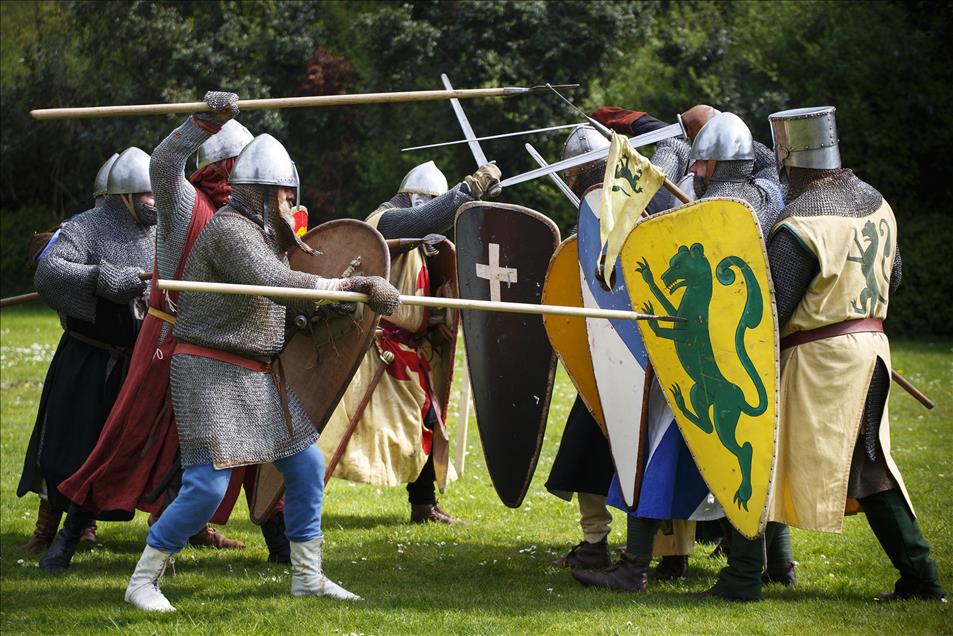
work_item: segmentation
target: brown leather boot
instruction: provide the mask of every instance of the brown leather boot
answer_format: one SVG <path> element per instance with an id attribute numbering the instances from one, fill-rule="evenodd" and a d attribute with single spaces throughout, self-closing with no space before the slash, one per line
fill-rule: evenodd
<path id="1" fill-rule="evenodd" d="M 189 544 L 196 547 L 205 546 L 211 547 L 217 549 L 244 549 L 245 545 L 241 542 L 227 537 L 213 528 L 211 524 L 207 524 L 204 529 L 189 538 Z"/>
<path id="2" fill-rule="evenodd" d="M 572 576 L 578 581 L 584 585 L 592 587 L 599 587 L 621 592 L 645 592 L 647 585 L 647 573 L 652 557 L 637 557 L 625 551 L 622 551 L 618 562 L 603 572 L 594 572 L 577 569 L 572 569 Z"/>
<path id="3" fill-rule="evenodd" d="M 27 554 L 37 554 L 45 551 L 51 544 L 57 532 L 62 515 L 62 511 L 53 511 L 46 500 L 40 499 L 35 530 L 33 534 L 25 545 L 22 546 L 22 550 Z"/>
<path id="4" fill-rule="evenodd" d="M 566 567 L 595 570 L 602 570 L 607 568 L 612 564 L 606 537 L 596 543 L 591 543 L 584 540 L 575 546 L 564 556 L 551 562 L 554 567 Z"/>
<path id="5" fill-rule="evenodd" d="M 81 536 L 80 541 L 85 541 L 93 543 L 97 543 L 97 523 L 94 521 L 92 521 L 84 528 Z"/>
<path id="6" fill-rule="evenodd" d="M 414 524 L 421 524 L 431 522 L 452 525 L 465 525 L 464 521 L 450 515 L 444 511 L 436 504 L 411 504 L 411 511 L 410 522 Z"/>

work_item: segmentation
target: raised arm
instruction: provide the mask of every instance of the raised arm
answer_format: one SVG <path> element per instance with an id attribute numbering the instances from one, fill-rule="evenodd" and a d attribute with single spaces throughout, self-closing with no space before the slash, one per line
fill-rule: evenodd
<path id="1" fill-rule="evenodd" d="M 195 189 L 185 176 L 186 162 L 205 141 L 218 132 L 225 121 L 237 113 L 237 94 L 224 92 L 208 92 L 205 97 L 206 101 L 215 112 L 197 114 L 188 118 L 156 147 L 151 157 L 150 174 L 158 213 L 157 232 L 157 258 L 160 277 L 172 277 L 184 249 L 187 233 L 195 203 Z"/>

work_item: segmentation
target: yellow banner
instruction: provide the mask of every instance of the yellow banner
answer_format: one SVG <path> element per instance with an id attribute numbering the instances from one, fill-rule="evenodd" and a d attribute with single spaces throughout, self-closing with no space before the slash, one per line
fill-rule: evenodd
<path id="1" fill-rule="evenodd" d="M 625 136 L 613 133 L 603 185 L 600 219 L 600 229 L 601 243 L 606 253 L 606 267 L 611 270 L 620 252 L 623 243 L 639 219 L 653 196 L 661 187 L 666 176 L 632 147 Z"/>
<path id="2" fill-rule="evenodd" d="M 694 203 L 642 220 L 627 238 L 622 250 L 622 263 L 626 284 L 634 310 L 683 317 L 685 323 L 638 322 L 651 361 L 689 449 L 705 481 L 733 525 L 746 537 L 753 538 L 764 532 L 767 503 L 772 486 L 777 433 L 778 392 L 777 331 L 766 255 L 756 216 L 747 205 L 737 200 L 711 199 Z"/>

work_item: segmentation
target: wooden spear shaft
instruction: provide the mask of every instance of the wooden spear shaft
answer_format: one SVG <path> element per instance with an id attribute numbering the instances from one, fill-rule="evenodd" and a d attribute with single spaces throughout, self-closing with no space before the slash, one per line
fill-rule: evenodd
<path id="1" fill-rule="evenodd" d="M 536 91 L 536 87 L 499 87 L 480 89 L 431 90 L 294 97 L 238 100 L 237 104 L 240 110 L 307 108 L 384 103 L 429 101 L 455 99 L 466 99 L 509 96 Z M 39 109 L 30 111 L 31 116 L 38 120 L 75 119 L 212 112 L 204 101 L 182 103 L 104 106 Z"/>
<path id="2" fill-rule="evenodd" d="M 0 308 L 35 301 L 40 300 L 40 296 L 38 292 L 33 292 L 29 293 L 0 299 Z M 152 272 L 140 272 L 139 276 L 140 280 L 149 280 L 152 276 Z"/>
<path id="3" fill-rule="evenodd" d="M 483 301 L 469 299 L 400 295 L 401 304 L 437 308 L 441 307 L 523 314 L 540 314 L 625 320 L 655 320 L 669 322 L 685 322 L 684 318 L 673 316 L 659 316 L 628 311 L 526 303 Z M 158 280 L 157 288 L 169 291 L 248 295 L 283 298 L 292 298 L 338 302 L 367 302 L 370 298 L 364 293 L 283 287 L 172 280 Z"/>

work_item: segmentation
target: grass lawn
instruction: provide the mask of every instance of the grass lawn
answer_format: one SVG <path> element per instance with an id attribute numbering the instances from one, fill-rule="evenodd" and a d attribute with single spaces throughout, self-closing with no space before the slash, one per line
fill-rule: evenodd
<path id="1" fill-rule="evenodd" d="M 56 315 L 37 304 L 2 311 L 0 467 L 0 631 L 6 633 L 278 633 L 341 634 L 412 633 L 718 633 L 814 635 L 832 633 L 894 634 L 953 633 L 953 615 L 948 604 L 913 602 L 884 605 L 873 602 L 874 594 L 891 588 L 896 575 L 861 516 L 847 518 L 843 535 L 792 532 L 800 584 L 793 589 L 767 588 L 765 602 L 752 604 L 692 600 L 685 592 L 706 590 L 724 561 L 706 558 L 711 546 L 696 544 L 688 580 L 675 584 L 653 584 L 645 595 L 626 595 L 583 589 L 566 571 L 553 569 L 549 562 L 579 540 L 577 508 L 548 494 L 543 487 L 575 392 L 562 370 L 558 375 L 546 442 L 531 490 L 520 510 L 507 509 L 499 502 L 487 477 L 475 423 L 471 418 L 466 473 L 440 500 L 445 509 L 469 521 L 467 527 L 411 527 L 407 522 L 409 510 L 403 488 L 382 489 L 333 480 L 325 493 L 325 570 L 366 601 L 346 604 L 324 599 L 294 599 L 289 594 L 289 568 L 265 563 L 267 550 L 242 501 L 226 531 L 249 545 L 245 551 L 184 550 L 164 580 L 163 589 L 179 612 L 158 616 L 140 613 L 121 601 L 125 585 L 143 546 L 147 525 L 141 512 L 131 523 L 100 523 L 99 545 L 80 548 L 67 575 L 47 577 L 19 549 L 32 531 L 38 502 L 33 494 L 18 500 L 15 492 L 46 369 L 61 332 Z M 894 456 L 901 467 L 947 589 L 953 588 L 953 514 L 953 342 L 894 342 L 894 366 L 937 401 L 937 409 L 928 412 L 895 387 L 891 404 Z M 624 542 L 624 518 L 619 512 L 609 541 L 616 548 Z"/>

